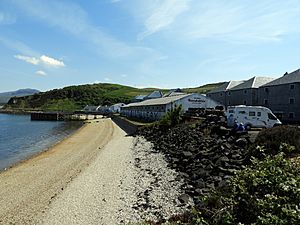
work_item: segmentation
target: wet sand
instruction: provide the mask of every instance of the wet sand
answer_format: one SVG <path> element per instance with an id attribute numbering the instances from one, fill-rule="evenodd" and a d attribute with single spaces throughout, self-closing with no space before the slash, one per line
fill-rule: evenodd
<path id="1" fill-rule="evenodd" d="M 19 164 L 0 174 L 0 224 L 37 224 L 39 220 L 47 210 L 52 201 L 67 187 L 70 182 L 94 160 L 96 156 L 107 143 L 112 139 L 114 131 L 116 127 L 110 119 L 101 119 L 99 120 L 94 120 L 90 123 L 86 124 L 71 136 L 54 146 L 49 150 Z"/>

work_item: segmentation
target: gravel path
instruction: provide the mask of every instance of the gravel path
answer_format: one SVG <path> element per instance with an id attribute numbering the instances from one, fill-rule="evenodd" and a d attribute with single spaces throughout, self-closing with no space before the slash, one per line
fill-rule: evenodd
<path id="1" fill-rule="evenodd" d="M 182 183 L 176 180 L 176 172 L 167 168 L 167 164 L 161 154 L 153 152 L 151 144 L 142 138 L 126 137 L 124 132 L 116 126 L 112 140 L 102 150 L 94 162 L 73 181 L 61 195 L 56 198 L 43 218 L 43 224 L 49 225 L 62 224 L 98 224 L 109 225 L 133 223 L 148 220 L 156 220 L 169 217 L 174 214 L 183 212 L 189 205 L 180 203 L 178 197 L 182 194 L 179 190 Z"/>

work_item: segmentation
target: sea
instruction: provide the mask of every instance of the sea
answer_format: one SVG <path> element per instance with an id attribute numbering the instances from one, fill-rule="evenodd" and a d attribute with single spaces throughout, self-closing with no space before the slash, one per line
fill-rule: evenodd
<path id="1" fill-rule="evenodd" d="M 29 158 L 36 154 L 46 150 L 55 144 L 61 141 L 70 135 L 81 127 L 83 123 L 75 121 L 74 122 L 54 121 L 31 121 L 30 115 L 26 115 L 4 114 L 0 113 L 0 170 L 4 170 L 17 163 L 21 161 Z"/>

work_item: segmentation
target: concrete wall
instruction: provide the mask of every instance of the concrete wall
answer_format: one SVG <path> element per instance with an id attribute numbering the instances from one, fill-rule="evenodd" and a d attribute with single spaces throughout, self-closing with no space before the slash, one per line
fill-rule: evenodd
<path id="1" fill-rule="evenodd" d="M 279 119 L 286 122 L 300 122 L 300 83 L 293 83 L 295 84 L 288 84 L 272 86 L 264 87 L 259 88 L 258 93 L 259 104 L 266 107 L 270 108 Z M 292 90 L 292 85 L 294 87 Z M 293 114 L 293 119 L 292 117 Z"/>
<path id="2" fill-rule="evenodd" d="M 138 128 L 137 126 L 122 118 L 118 116 L 112 116 L 111 120 L 115 123 L 123 130 L 129 135 L 134 135 Z"/>

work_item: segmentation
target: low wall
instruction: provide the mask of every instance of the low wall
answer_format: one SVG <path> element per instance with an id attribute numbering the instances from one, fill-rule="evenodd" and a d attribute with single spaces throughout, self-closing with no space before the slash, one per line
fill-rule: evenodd
<path id="1" fill-rule="evenodd" d="M 133 124 L 119 116 L 112 115 L 111 118 L 113 122 L 114 122 L 123 130 L 129 135 L 132 135 L 137 131 L 138 127 L 138 126 Z"/>

